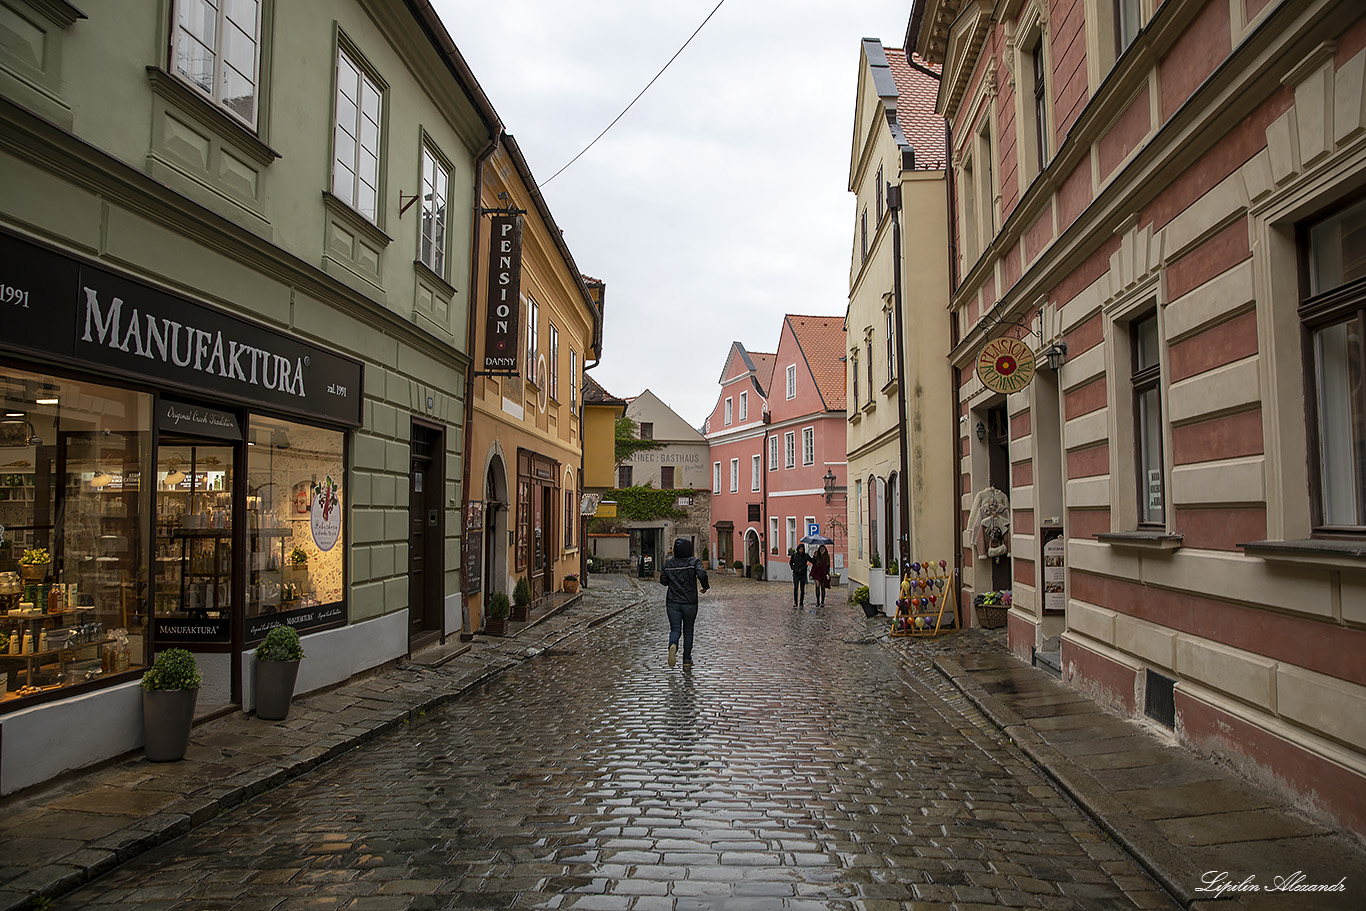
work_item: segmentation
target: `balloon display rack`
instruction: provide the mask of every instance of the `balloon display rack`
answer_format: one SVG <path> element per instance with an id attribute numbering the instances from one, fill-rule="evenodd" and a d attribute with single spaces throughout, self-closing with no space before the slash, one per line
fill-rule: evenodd
<path id="1" fill-rule="evenodd" d="M 903 573 L 890 635 L 894 637 L 912 636 L 917 637 L 931 637 L 959 628 L 957 597 L 956 571 L 945 560 L 935 562 L 912 562 Z"/>

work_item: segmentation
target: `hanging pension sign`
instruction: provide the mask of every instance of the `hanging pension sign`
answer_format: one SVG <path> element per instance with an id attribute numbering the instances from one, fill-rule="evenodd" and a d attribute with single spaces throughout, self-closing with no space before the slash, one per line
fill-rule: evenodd
<path id="1" fill-rule="evenodd" d="M 1019 339 L 1008 337 L 1002 337 L 988 341 L 979 354 L 976 369 L 978 377 L 985 386 L 993 391 L 1005 394 L 1018 392 L 1029 386 L 1035 370 L 1035 359 L 1032 351 L 1027 343 Z"/>
<path id="2" fill-rule="evenodd" d="M 520 215 L 496 215 L 491 220 L 484 367 L 487 371 L 510 372 L 517 370 L 520 302 L 519 296 L 522 246 L 522 219 Z"/>

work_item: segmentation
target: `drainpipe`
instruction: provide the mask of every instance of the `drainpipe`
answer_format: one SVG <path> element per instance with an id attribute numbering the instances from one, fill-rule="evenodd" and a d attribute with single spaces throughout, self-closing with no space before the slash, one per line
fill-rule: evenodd
<path id="1" fill-rule="evenodd" d="M 468 561 L 469 531 L 463 525 L 469 512 L 471 476 L 471 445 L 474 408 L 473 394 L 477 352 L 471 351 L 470 363 L 467 368 L 465 382 L 465 412 L 462 467 L 461 566 L 462 627 L 459 635 L 462 641 L 470 641 L 474 634 L 470 621 L 470 595 L 468 574 L 465 570 Z M 496 126 L 490 128 L 489 143 L 475 156 L 471 240 L 470 299 L 467 308 L 467 344 L 472 350 L 476 337 L 476 304 L 479 268 L 479 244 L 482 222 L 482 175 L 484 165 L 496 150 L 501 128 Z M 483 580 L 486 591 L 489 580 Z"/>
<path id="2" fill-rule="evenodd" d="M 593 351 L 597 355 L 590 365 L 587 361 L 587 352 L 584 353 L 585 362 L 582 369 L 585 373 L 599 365 L 602 344 L 603 312 L 605 304 L 605 282 L 585 282 L 590 291 L 597 291 L 597 309 L 591 314 L 594 322 L 593 331 Z M 580 410 L 580 451 L 579 488 L 582 497 L 586 467 L 586 447 L 583 432 L 583 415 L 586 410 L 583 397 L 587 385 L 581 383 L 578 392 L 578 399 Z M 588 586 L 587 557 L 587 517 L 580 515 L 579 519 L 580 539 L 580 569 L 579 574 L 580 584 L 585 590 Z"/>
<path id="3" fill-rule="evenodd" d="M 895 356 L 899 390 L 898 398 L 899 406 L 898 432 L 900 455 L 899 482 L 898 486 L 900 531 L 898 543 L 898 562 L 903 571 L 910 561 L 909 540 L 910 520 L 909 497 L 909 462 L 907 416 L 907 397 L 909 393 L 905 369 L 902 273 L 902 239 L 901 235 L 902 189 L 900 183 L 887 182 L 886 197 L 892 220 L 892 243 L 894 282 L 893 316 L 895 328 Z M 910 169 L 914 171 L 914 150 L 908 150 Z"/>

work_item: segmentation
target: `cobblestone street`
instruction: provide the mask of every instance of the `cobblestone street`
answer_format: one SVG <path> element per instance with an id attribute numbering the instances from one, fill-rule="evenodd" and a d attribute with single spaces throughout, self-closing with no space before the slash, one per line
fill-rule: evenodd
<path id="1" fill-rule="evenodd" d="M 1064 798 L 946 681 L 877 641 L 886 624 L 867 620 L 836 594 L 825 608 L 792 609 L 790 587 L 722 578 L 702 601 L 692 672 L 666 666 L 662 588 L 644 581 L 645 603 L 558 644 L 423 719 L 262 796 L 60 900 L 54 907 L 293 909 L 520 908 L 633 909 L 1172 908 L 1167 895 Z M 602 587 L 588 598 L 621 598 L 625 593 Z M 928 654 L 947 642 L 914 642 Z"/>

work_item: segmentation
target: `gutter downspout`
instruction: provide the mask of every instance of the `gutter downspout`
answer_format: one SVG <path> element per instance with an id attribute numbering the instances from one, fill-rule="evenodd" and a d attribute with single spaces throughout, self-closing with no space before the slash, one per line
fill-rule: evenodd
<path id="1" fill-rule="evenodd" d="M 952 158 L 953 138 L 951 121 L 945 118 L 945 160 L 947 205 L 950 296 L 956 293 L 959 285 L 957 252 L 956 184 Z M 955 595 L 960 615 L 957 620 L 962 629 L 967 619 L 963 615 L 962 595 L 964 583 L 963 576 L 962 518 L 961 497 L 961 468 L 957 468 L 954 473 L 958 495 L 953 526 L 956 532 L 954 542 Z M 951 437 L 952 457 L 949 464 L 955 466 L 961 465 L 961 442 L 965 424 L 960 420 L 962 370 L 952 364 L 950 396 L 955 432 Z M 951 350 L 956 349 L 960 341 L 958 323 L 951 306 L 949 312 Z"/>
<path id="2" fill-rule="evenodd" d="M 476 156 L 472 213 L 470 287 L 470 297 L 467 309 L 467 345 L 473 348 L 476 337 L 476 305 L 479 269 L 479 243 L 482 221 L 482 205 L 483 167 L 498 147 L 501 128 L 490 129 L 489 144 Z M 462 480 L 462 527 L 469 513 L 471 474 L 471 459 L 470 446 L 474 409 L 473 393 L 476 352 L 472 352 L 465 379 L 465 416 L 463 437 Z M 474 634 L 470 620 L 470 595 L 468 574 L 464 571 L 468 560 L 468 529 L 461 527 L 461 571 L 462 625 L 460 635 L 461 641 L 470 641 Z M 484 580 L 485 590 L 490 580 Z"/>
<path id="3" fill-rule="evenodd" d="M 898 431 L 900 456 L 898 493 L 900 501 L 899 508 L 900 533 L 898 543 L 898 565 L 904 572 L 909 563 L 909 541 L 910 519 L 909 496 L 909 461 L 906 399 L 908 394 L 904 349 L 905 325 L 903 318 L 902 260 L 901 218 L 903 202 L 900 182 L 892 185 L 889 181 L 886 191 L 887 203 L 892 215 L 892 233 L 894 284 L 893 306 L 894 310 L 896 368 L 899 386 L 898 402 L 899 412 Z M 910 163 L 914 171 L 914 151 L 910 150 Z"/>
<path id="4" fill-rule="evenodd" d="M 605 303 L 605 282 L 585 283 L 590 292 L 597 290 L 597 307 L 592 312 L 594 323 L 593 350 L 596 356 L 590 365 L 587 361 L 587 351 L 585 354 L 584 373 L 600 364 L 601 349 L 602 315 Z M 579 515 L 580 567 L 579 576 L 581 588 L 587 589 L 589 575 L 586 568 L 588 543 L 587 538 L 588 517 Z M 587 385 L 581 383 L 578 393 L 578 399 L 580 410 L 580 446 L 579 489 L 582 498 L 586 468 L 586 446 L 584 438 L 583 415 L 586 411 L 583 395 Z"/>

